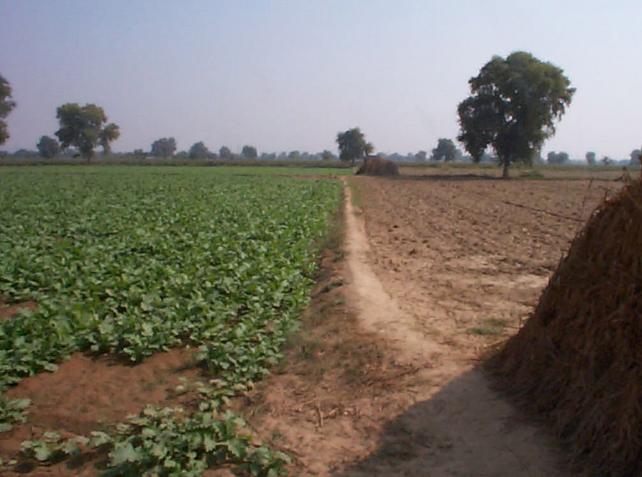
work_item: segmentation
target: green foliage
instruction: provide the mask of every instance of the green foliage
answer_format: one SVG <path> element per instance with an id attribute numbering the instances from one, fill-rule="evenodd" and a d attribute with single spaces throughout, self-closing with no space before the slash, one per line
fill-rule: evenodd
<path id="1" fill-rule="evenodd" d="M 40 155 L 45 158 L 51 158 L 56 156 L 60 151 L 60 146 L 57 140 L 48 136 L 42 136 L 37 144 L 37 148 Z"/>
<path id="2" fill-rule="evenodd" d="M 542 62 L 528 52 L 514 52 L 506 58 L 496 56 L 481 69 L 479 75 L 470 79 L 471 95 L 458 106 L 460 133 L 458 138 L 464 145 L 475 161 L 479 161 L 487 147 L 491 146 L 495 150 L 504 169 L 504 176 L 507 177 L 509 165 L 514 162 L 529 162 L 541 147 L 544 141 L 555 133 L 555 121 L 561 118 L 570 102 L 576 89 L 570 87 L 570 82 L 561 69 L 549 63 Z"/>
<path id="3" fill-rule="evenodd" d="M 151 148 L 150 154 L 155 157 L 170 157 L 174 155 L 177 147 L 175 139 L 172 137 L 167 138 L 161 138 L 157 140 L 152 143 Z"/>
<path id="4" fill-rule="evenodd" d="M 0 144 L 3 144 L 9 137 L 7 125 L 4 120 L 17 104 L 11 99 L 12 91 L 10 84 L 1 74 L 0 76 Z"/>
<path id="5" fill-rule="evenodd" d="M 302 181 L 283 177 L 229 175 L 214 168 L 163 171 L 153 168 L 88 168 L 83 172 L 73 168 L 19 169 L 4 171 L 0 190 L 2 234 L 0 238 L 0 294 L 14 300 L 35 299 L 38 309 L 22 311 L 18 316 L 0 323 L 0 389 L 18 382 L 24 377 L 45 370 L 54 370 L 57 363 L 76 350 L 122 354 L 135 363 L 154 353 L 187 343 L 200 345 L 198 360 L 215 377 L 208 386 L 200 386 L 198 411 L 184 414 L 161 410 L 147 411 L 122 432 L 102 436 L 113 447 L 110 457 L 114 475 L 141 475 L 144 468 L 161 475 L 199 475 L 203 468 L 225 461 L 242 465 L 255 475 L 277 475 L 286 458 L 253 444 L 238 431 L 238 418 L 216 414 L 228 397 L 247 388 L 281 358 L 280 349 L 306 303 L 316 265 L 316 241 L 325 233 L 328 217 L 340 201 L 340 185 L 332 180 Z M 51 435 L 46 439 L 25 444 L 25 452 L 42 462 L 73 451 L 83 442 L 56 441 Z M 21 419 L 22 402 L 0 401 L 0 422 L 6 425 Z"/>
<path id="6" fill-rule="evenodd" d="M 99 135 L 99 143 L 103 150 L 103 154 L 107 155 L 111 154 L 111 147 L 110 143 L 116 140 L 120 135 L 120 131 L 119 126 L 114 123 L 109 123 L 102 129 Z"/>
<path id="7" fill-rule="evenodd" d="M 547 155 L 547 162 L 550 164 L 560 165 L 563 164 L 568 163 L 570 159 L 568 153 L 564 152 L 560 152 L 550 151 Z"/>
<path id="8" fill-rule="evenodd" d="M 323 233 L 328 213 L 337 203 L 337 185 L 328 181 L 307 182 L 281 178 L 243 178 L 197 173 L 180 175 L 114 174 L 56 175 L 45 172 L 18 172 L 4 178 L 0 198 L 4 205 L 0 218 L 4 231 L 0 244 L 0 293 L 15 300 L 36 299 L 38 310 L 22 312 L 18 318 L 0 323 L 0 385 L 7 385 L 51 366 L 76 349 L 124 354 L 134 363 L 154 353 L 182 343 L 208 343 L 212 346 L 245 346 L 247 341 L 278 343 L 304 304 L 316 255 L 309 242 Z"/>
<path id="9" fill-rule="evenodd" d="M 118 425 L 113 433 L 93 432 L 90 437 L 78 436 L 63 440 L 56 432 L 46 432 L 41 439 L 22 442 L 22 452 L 25 457 L 44 462 L 70 455 L 76 455 L 84 448 L 109 447 L 107 469 L 101 474 L 106 477 L 150 475 L 165 476 L 201 476 L 206 469 L 224 465 L 231 465 L 251 476 L 274 476 L 283 475 L 285 466 L 291 461 L 287 455 L 253 443 L 251 437 L 243 431 L 244 421 L 230 412 L 220 414 L 216 406 L 203 405 L 201 410 L 188 414 L 181 408 L 160 408 L 148 406 L 137 416 L 131 416 L 126 423 Z"/>
<path id="10" fill-rule="evenodd" d="M 108 120 L 103 108 L 93 104 L 88 104 L 81 106 L 76 103 L 67 103 L 57 108 L 57 116 L 61 128 L 54 134 L 58 137 L 62 148 L 74 147 L 78 149 L 84 158 L 92 158 L 96 146 L 100 144 L 108 151 L 110 142 L 119 136 L 119 130 L 117 125 L 111 123 L 103 128 L 103 124 Z"/>
<path id="11" fill-rule="evenodd" d="M 228 147 L 224 146 L 222 146 L 219 150 L 219 157 L 222 159 L 226 160 L 228 159 L 232 159 L 233 155 L 231 151 Z"/>
<path id="12" fill-rule="evenodd" d="M 0 432 L 5 432 L 11 429 L 13 423 L 18 423 L 25 422 L 24 410 L 30 405 L 30 399 L 21 399 L 11 400 L 0 395 Z"/>
<path id="13" fill-rule="evenodd" d="M 206 159 L 210 154 L 209 150 L 201 140 L 200 142 L 194 143 L 191 147 L 188 154 L 191 159 Z"/>
<path id="14" fill-rule="evenodd" d="M 456 157 L 457 153 L 457 149 L 455 145 L 451 139 L 443 138 L 439 138 L 438 141 L 437 147 L 432 150 L 432 154 L 431 159 L 436 161 L 443 160 L 446 162 L 453 161 Z"/>
<path id="15" fill-rule="evenodd" d="M 328 150 L 324 150 L 321 154 L 321 159 L 325 161 L 331 161 L 336 159 L 336 157 L 332 152 Z"/>
<path id="16" fill-rule="evenodd" d="M 347 162 L 348 161 L 354 164 L 356 160 L 364 157 L 372 152 L 374 148 L 371 143 L 366 142 L 364 134 L 360 130 L 359 128 L 353 128 L 339 134 L 338 132 L 336 141 L 338 145 L 340 153 L 340 159 Z"/>
<path id="17" fill-rule="evenodd" d="M 258 156 L 257 150 L 254 146 L 246 145 L 242 147 L 241 156 L 245 159 L 251 160 L 252 159 L 256 159 Z"/>

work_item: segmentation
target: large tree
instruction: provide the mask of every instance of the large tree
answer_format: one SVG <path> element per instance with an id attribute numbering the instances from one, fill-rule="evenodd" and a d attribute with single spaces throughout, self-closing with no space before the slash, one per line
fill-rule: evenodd
<path id="1" fill-rule="evenodd" d="M 248 145 L 246 145 L 242 147 L 241 156 L 245 159 L 257 159 L 258 155 L 257 150 L 254 146 Z"/>
<path id="2" fill-rule="evenodd" d="M 201 141 L 200 141 L 193 144 L 189 150 L 188 154 L 191 159 L 205 159 L 209 156 L 210 152 L 206 145 Z"/>
<path id="3" fill-rule="evenodd" d="M 58 138 L 62 148 L 74 147 L 78 149 L 82 156 L 89 159 L 93 156 L 94 148 L 99 144 L 108 151 L 110 142 L 116 139 L 119 135 L 118 126 L 113 123 L 104 126 L 107 120 L 107 116 L 102 108 L 94 104 L 86 104 L 82 106 L 76 103 L 68 103 L 58 107 L 57 112 L 60 128 L 55 134 Z"/>
<path id="4" fill-rule="evenodd" d="M 510 164 L 517 162 L 530 162 L 545 140 L 555 133 L 555 121 L 560 119 L 571 102 L 575 89 L 570 87 L 570 81 L 559 67 L 539 60 L 528 52 L 513 52 L 506 58 L 495 56 L 481 69 L 479 74 L 469 80 L 471 95 L 458 106 L 460 129 L 459 139 L 474 159 L 478 160 L 489 145 L 494 149 L 503 168 L 503 177 L 507 179 Z"/>
<path id="5" fill-rule="evenodd" d="M 45 158 L 51 158 L 57 155 L 60 151 L 60 146 L 57 140 L 48 136 L 42 136 L 37 144 L 37 148 L 40 155 Z"/>
<path id="6" fill-rule="evenodd" d="M 366 141 L 365 137 L 358 127 L 357 128 L 353 128 L 341 133 L 338 133 L 336 141 L 338 144 L 340 153 L 339 158 L 343 161 L 350 161 L 354 165 L 356 160 L 364 157 L 372 152 L 374 148 L 372 144 Z"/>
<path id="7" fill-rule="evenodd" d="M 12 95 L 12 90 L 8 81 L 0 74 L 0 144 L 3 144 L 9 137 L 7 124 L 4 120 L 17 104 L 11 99 Z"/>
<path id="8" fill-rule="evenodd" d="M 439 138 L 437 146 L 432 151 L 431 159 L 436 161 L 443 160 L 447 162 L 454 160 L 456 157 L 457 149 L 455 145 L 451 139 L 443 138 Z"/>
<path id="9" fill-rule="evenodd" d="M 167 138 L 161 138 L 157 140 L 152 143 L 150 152 L 152 156 L 159 157 L 169 157 L 173 156 L 177 148 L 175 139 L 172 137 Z"/>

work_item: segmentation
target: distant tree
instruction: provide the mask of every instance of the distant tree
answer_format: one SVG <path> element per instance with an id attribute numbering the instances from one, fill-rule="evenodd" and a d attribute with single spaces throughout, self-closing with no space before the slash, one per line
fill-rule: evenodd
<path id="1" fill-rule="evenodd" d="M 630 154 L 630 165 L 636 165 L 640 164 L 640 157 L 642 153 L 641 149 L 634 149 Z"/>
<path id="2" fill-rule="evenodd" d="M 572 99 L 575 89 L 570 87 L 570 82 L 561 69 L 549 63 L 542 62 L 528 52 L 513 52 L 505 59 L 496 55 L 482 68 L 477 76 L 470 79 L 471 96 L 465 99 L 458 107 L 460 130 L 459 139 L 474 159 L 480 158 L 487 146 L 491 146 L 495 151 L 503 168 L 503 177 L 507 179 L 510 164 L 514 162 L 528 162 L 532 160 L 533 152 L 540 149 L 544 141 L 555 133 L 555 121 L 561 118 Z"/>
<path id="3" fill-rule="evenodd" d="M 596 153 L 591 151 L 590 151 L 585 154 L 585 158 L 589 166 L 594 166 L 596 163 Z"/>
<path id="4" fill-rule="evenodd" d="M 547 156 L 547 160 L 548 164 L 557 165 L 563 164 L 568 162 L 569 160 L 569 156 L 568 154 L 564 152 L 560 152 L 550 151 Z"/>
<path id="5" fill-rule="evenodd" d="M 416 161 L 420 161 L 423 162 L 427 160 L 427 152 L 423 150 L 419 150 L 415 155 L 414 158 Z"/>
<path id="6" fill-rule="evenodd" d="M 57 155 L 60 151 L 60 146 L 57 140 L 48 136 L 42 136 L 37 144 L 37 148 L 40 155 L 45 158 L 51 158 Z"/>
<path id="7" fill-rule="evenodd" d="M 9 137 L 7 124 L 4 120 L 17 104 L 11 99 L 12 95 L 12 89 L 8 81 L 0 74 L 0 144 L 3 144 Z"/>
<path id="8" fill-rule="evenodd" d="M 120 131 L 119 126 L 114 123 L 108 123 L 102 130 L 99 135 L 99 143 L 103 150 L 103 155 L 110 155 L 112 151 L 110 143 L 116 140 L 120 135 Z"/>
<path id="9" fill-rule="evenodd" d="M 321 154 L 321 159 L 325 161 L 331 161 L 336 159 L 336 157 L 332 152 L 328 150 L 324 150 Z"/>
<path id="10" fill-rule="evenodd" d="M 172 137 L 167 138 L 162 138 L 158 139 L 152 143 L 150 152 L 152 156 L 157 157 L 170 157 L 174 155 L 176 151 L 177 147 L 175 139 Z"/>
<path id="11" fill-rule="evenodd" d="M 605 166 L 609 166 L 613 161 L 609 156 L 604 156 L 601 160 L 602 164 Z"/>
<path id="12" fill-rule="evenodd" d="M 227 160 L 232 158 L 233 156 L 231 151 L 228 147 L 224 146 L 222 146 L 219 150 L 219 157 L 224 160 Z"/>
<path id="13" fill-rule="evenodd" d="M 245 159 L 257 159 L 258 155 L 257 150 L 254 146 L 246 145 L 242 147 L 241 156 Z"/>
<path id="14" fill-rule="evenodd" d="M 260 156 L 260 160 L 265 161 L 272 161 L 276 159 L 277 157 L 276 153 L 267 153 L 263 152 Z"/>
<path id="15" fill-rule="evenodd" d="M 455 159 L 456 155 L 456 147 L 452 140 L 444 138 L 440 138 L 438 141 L 437 147 L 432 150 L 431 160 L 437 161 L 442 160 L 447 161 L 451 161 Z"/>
<path id="16" fill-rule="evenodd" d="M 202 141 L 193 144 L 189 151 L 189 157 L 192 159 L 205 159 L 209 156 L 210 152 L 209 150 Z"/>
<path id="17" fill-rule="evenodd" d="M 372 144 L 366 141 L 364 135 L 358 127 L 357 128 L 353 128 L 341 133 L 338 133 L 336 141 L 338 144 L 340 153 L 339 158 L 345 162 L 350 161 L 354 165 L 356 160 L 361 159 L 372 152 L 374 148 Z"/>
<path id="18" fill-rule="evenodd" d="M 141 149 L 135 149 L 132 154 L 138 158 L 146 158 L 147 154 L 146 152 Z"/>
<path id="19" fill-rule="evenodd" d="M 60 128 L 55 134 L 58 138 L 62 148 L 75 147 L 83 157 L 89 159 L 93 156 L 95 147 L 100 143 L 107 152 L 109 149 L 109 143 L 119 136 L 118 126 L 113 123 L 103 126 L 107 119 L 104 109 L 94 104 L 88 104 L 81 106 L 76 103 L 68 103 L 58 107 L 57 112 Z"/>
<path id="20" fill-rule="evenodd" d="M 301 153 L 297 150 L 295 150 L 288 153 L 287 159 L 291 161 L 300 161 L 301 159 Z"/>

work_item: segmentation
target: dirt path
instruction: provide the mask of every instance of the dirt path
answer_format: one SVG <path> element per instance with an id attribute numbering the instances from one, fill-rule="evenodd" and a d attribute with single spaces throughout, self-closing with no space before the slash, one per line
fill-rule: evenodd
<path id="1" fill-rule="evenodd" d="M 353 205 L 350 188 L 345 180 L 347 199 L 345 203 L 347 261 L 351 278 L 346 290 L 348 300 L 356 305 L 360 322 L 368 331 L 376 333 L 390 342 L 397 361 L 420 369 L 408 387 L 414 392 L 415 404 L 386 424 L 378 449 L 337 475 L 350 476 L 364 475 L 444 476 L 555 476 L 570 475 L 562 468 L 561 459 L 550 439 L 542 431 L 520 419 L 520 415 L 504 400 L 491 390 L 485 377 L 470 364 L 451 356 L 453 349 L 426 336 L 414 314 L 399 306 L 394 296 L 390 295 L 371 264 L 371 250 L 363 218 Z M 424 308 L 420 313 L 431 313 Z"/>

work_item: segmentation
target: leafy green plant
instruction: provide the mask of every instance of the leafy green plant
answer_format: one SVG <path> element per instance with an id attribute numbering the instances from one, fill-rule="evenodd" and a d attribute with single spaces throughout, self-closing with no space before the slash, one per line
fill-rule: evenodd
<path id="1" fill-rule="evenodd" d="M 23 411 L 30 405 L 31 401 L 28 399 L 18 399 L 12 400 L 0 395 L 0 432 L 5 432 L 12 429 L 14 423 L 20 423 L 25 422 L 26 418 Z"/>

